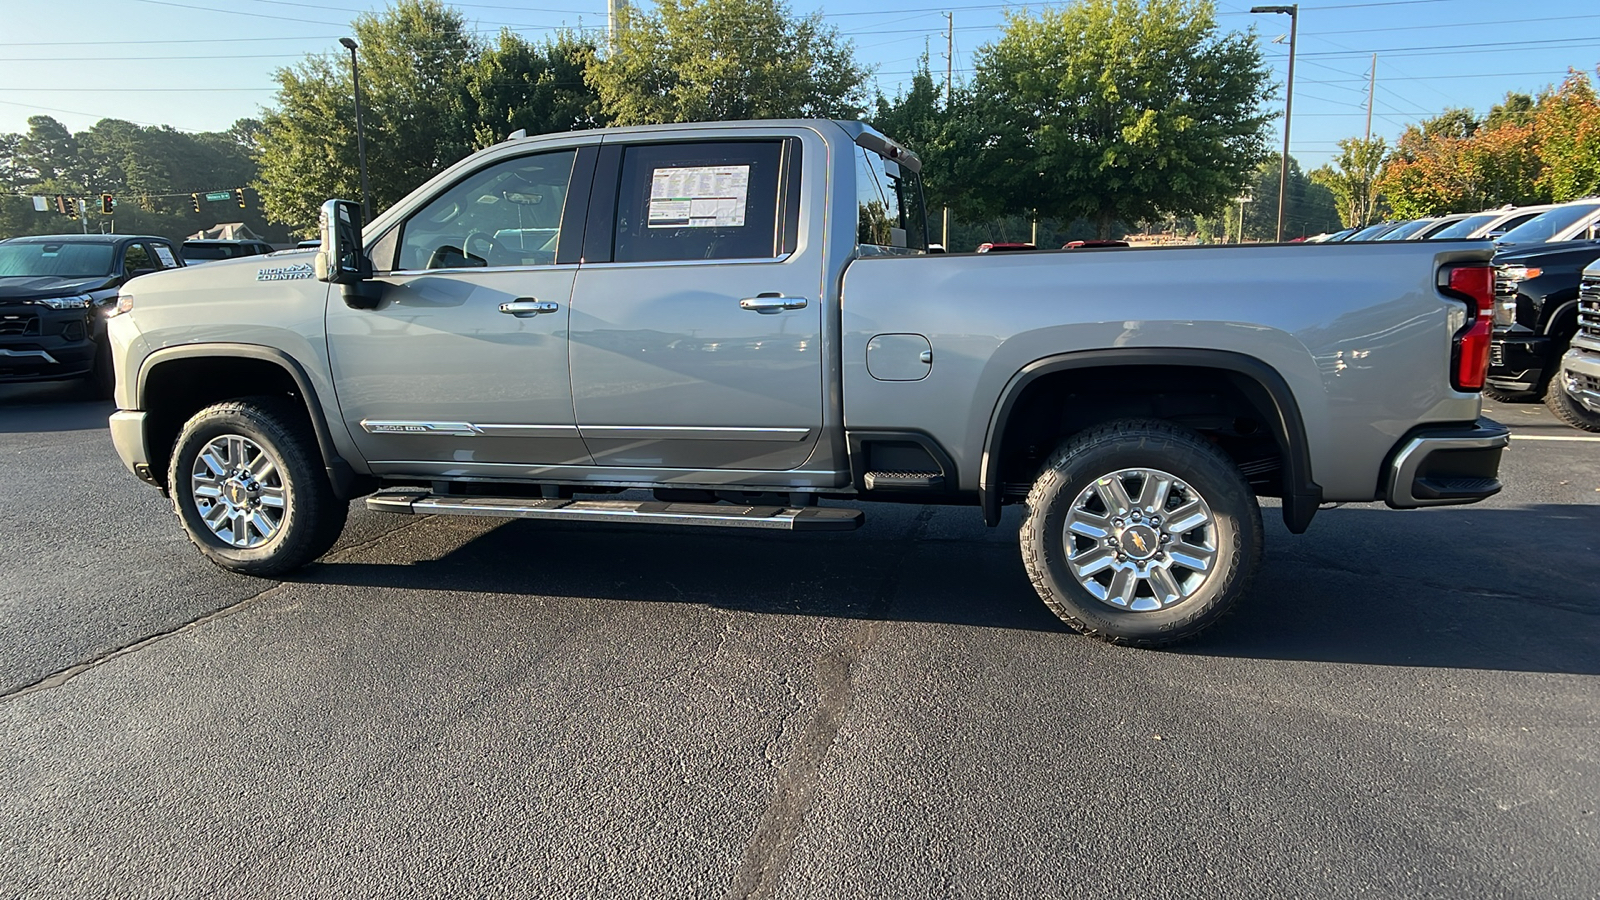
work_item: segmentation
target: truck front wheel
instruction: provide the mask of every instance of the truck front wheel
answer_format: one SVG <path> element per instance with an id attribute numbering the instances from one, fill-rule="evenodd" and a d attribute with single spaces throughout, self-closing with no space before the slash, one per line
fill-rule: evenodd
<path id="1" fill-rule="evenodd" d="M 1260 560 L 1263 527 L 1252 490 L 1230 458 L 1194 431 L 1156 420 L 1123 420 L 1096 426 L 1069 439 L 1050 457 L 1029 494 L 1020 540 L 1025 567 L 1042 600 L 1061 620 L 1086 635 L 1121 645 L 1162 646 L 1188 639 L 1223 617 L 1246 591 Z"/>
<path id="2" fill-rule="evenodd" d="M 1546 406 L 1563 422 L 1573 427 L 1592 432 L 1600 432 L 1600 413 L 1589 409 L 1568 391 L 1568 372 L 1563 368 L 1552 380 L 1545 398 Z"/>
<path id="3" fill-rule="evenodd" d="M 168 480 L 176 513 L 189 537 L 202 553 L 222 568 L 254 576 L 271 576 L 294 570 L 314 560 L 332 547 L 342 530 L 349 507 L 334 495 L 303 412 L 285 397 L 251 397 L 209 406 L 191 417 L 179 435 L 171 459 Z"/>

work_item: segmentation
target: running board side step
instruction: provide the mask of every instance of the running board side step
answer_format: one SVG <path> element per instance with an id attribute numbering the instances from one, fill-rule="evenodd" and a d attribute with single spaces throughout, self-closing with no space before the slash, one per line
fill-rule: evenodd
<path id="1" fill-rule="evenodd" d="M 451 496 L 399 492 L 374 494 L 366 499 L 367 509 L 392 513 L 426 515 L 430 514 L 512 518 L 547 519 L 657 525 L 689 525 L 795 531 L 849 531 L 860 527 L 864 517 L 860 510 L 817 506 L 790 508 L 648 501 L 578 500 Z"/>

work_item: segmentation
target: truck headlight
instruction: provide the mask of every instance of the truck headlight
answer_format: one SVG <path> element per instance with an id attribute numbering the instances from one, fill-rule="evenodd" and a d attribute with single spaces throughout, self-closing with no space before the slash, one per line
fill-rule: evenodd
<path id="1" fill-rule="evenodd" d="M 53 309 L 85 309 L 93 306 L 93 298 L 87 294 L 80 294 L 63 297 L 43 298 L 30 301 L 35 304 L 46 306 Z"/>
<path id="2" fill-rule="evenodd" d="M 113 317 L 131 311 L 133 305 L 134 295 L 121 290 L 115 298 L 115 303 L 109 306 L 106 310 L 105 314 L 107 318 Z"/>
<path id="3" fill-rule="evenodd" d="M 1508 265 L 1499 268 L 1499 274 L 1502 279 L 1513 284 L 1539 277 L 1542 273 L 1542 267 L 1530 267 L 1522 265 Z"/>

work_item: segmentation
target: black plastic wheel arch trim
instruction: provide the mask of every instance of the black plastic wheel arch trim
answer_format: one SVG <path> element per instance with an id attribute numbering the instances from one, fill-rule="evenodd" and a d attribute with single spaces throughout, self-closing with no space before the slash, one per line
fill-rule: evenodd
<path id="1" fill-rule="evenodd" d="M 332 488 L 339 499 L 350 500 L 364 493 L 364 478 L 341 456 L 335 444 L 316 391 L 303 366 L 293 357 L 281 350 L 268 346 L 237 343 L 203 343 L 164 348 L 149 355 L 141 364 L 135 400 L 138 409 L 145 410 L 147 381 L 153 371 L 162 363 L 185 359 L 224 358 L 246 358 L 274 363 L 285 370 L 294 381 L 305 405 Z"/>
<path id="2" fill-rule="evenodd" d="M 1274 439 L 1284 452 L 1282 512 L 1285 525 L 1292 534 L 1304 533 L 1322 501 L 1322 488 L 1313 481 L 1309 445 L 1299 407 L 1287 383 L 1275 369 L 1257 358 L 1229 351 L 1194 348 L 1122 348 L 1070 352 L 1040 359 L 1023 367 L 1003 389 L 991 416 L 980 465 L 979 497 L 986 525 L 995 526 L 1000 522 L 1003 490 L 1000 473 L 1005 428 L 1015 404 L 1031 383 L 1042 377 L 1064 371 L 1131 365 L 1208 368 L 1240 374 L 1262 390 L 1277 416 L 1269 423 Z"/>

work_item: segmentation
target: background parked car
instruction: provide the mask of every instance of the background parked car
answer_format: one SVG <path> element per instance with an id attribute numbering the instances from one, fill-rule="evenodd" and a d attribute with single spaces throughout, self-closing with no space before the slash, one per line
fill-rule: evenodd
<path id="1" fill-rule="evenodd" d="M 1593 238 L 1600 223 L 1600 199 L 1590 199 L 1556 206 L 1503 233 L 1497 240 L 1497 247 L 1502 250 L 1514 247 Z"/>
<path id="2" fill-rule="evenodd" d="M 175 246 L 167 239 L 155 236 L 70 234 L 21 237 L 0 242 L 0 382 L 46 381 L 82 377 L 97 397 L 110 397 L 115 385 L 110 349 L 105 337 L 106 313 L 115 310 L 119 288 L 132 278 L 185 265 Z"/>
<path id="3" fill-rule="evenodd" d="M 245 240 L 198 239 L 186 241 L 182 244 L 181 252 L 186 262 L 192 264 L 256 255 L 262 255 L 273 252 L 272 246 L 262 241 Z"/>
<path id="4" fill-rule="evenodd" d="M 1432 225 L 1435 220 L 1431 218 L 1425 218 L 1403 223 L 1379 236 L 1376 240 L 1388 241 L 1407 240 Z"/>
<path id="5" fill-rule="evenodd" d="M 1398 227 L 1405 222 L 1384 222 L 1373 224 L 1359 230 L 1343 240 L 1349 242 L 1375 240 L 1380 236 Z"/>
<path id="6" fill-rule="evenodd" d="M 986 242 L 979 245 L 975 251 L 979 253 L 1002 252 L 1029 251 L 1037 249 L 1035 244 L 1026 242 Z"/>
<path id="7" fill-rule="evenodd" d="M 1472 214 L 1458 213 L 1435 218 L 1429 221 L 1428 225 L 1409 236 L 1408 240 L 1418 240 L 1429 239 L 1434 235 L 1468 218 Z"/>

